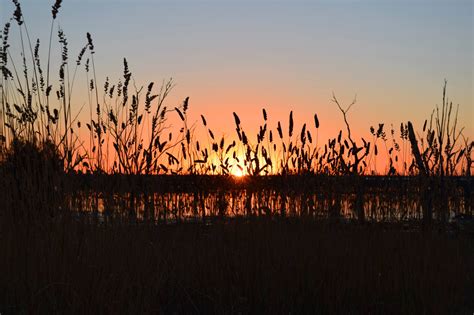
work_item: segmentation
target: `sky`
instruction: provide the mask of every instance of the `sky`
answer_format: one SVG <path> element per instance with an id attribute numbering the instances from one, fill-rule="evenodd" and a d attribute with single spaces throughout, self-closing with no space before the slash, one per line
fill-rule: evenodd
<path id="1" fill-rule="evenodd" d="M 448 79 L 448 97 L 460 107 L 459 124 L 465 126 L 465 135 L 474 138 L 473 86 L 474 54 L 473 2 L 457 0 L 395 1 L 353 1 L 337 0 L 333 1 L 213 0 L 206 1 L 192 0 L 158 1 L 144 0 L 64 0 L 58 16 L 58 21 L 68 38 L 70 54 L 75 55 L 86 42 L 86 31 L 93 35 L 98 82 L 103 82 L 107 75 L 114 83 L 122 75 L 122 61 L 125 56 L 138 84 L 146 86 L 149 81 L 159 82 L 172 76 L 176 85 L 169 99 L 170 106 L 175 106 L 189 95 L 191 120 L 199 121 L 199 115 L 204 114 L 215 133 L 234 134 L 232 111 L 238 113 L 245 127 L 251 130 L 262 122 L 261 108 L 266 108 L 272 122 L 279 120 L 287 122 L 289 110 L 293 110 L 296 123 L 312 122 L 312 114 L 317 113 L 321 122 L 321 135 L 335 136 L 344 126 L 342 116 L 331 99 L 333 92 L 343 104 L 349 104 L 357 94 L 357 102 L 349 114 L 349 121 L 358 135 L 369 135 L 369 127 L 382 122 L 396 125 L 411 120 L 419 130 L 436 104 L 440 104 L 444 79 Z M 44 55 L 49 34 L 52 1 L 24 0 L 20 2 L 32 37 L 41 39 Z M 2 24 L 10 17 L 14 7 L 10 1 L 0 0 L 0 17 Z M 75 106 L 78 111 L 84 102 L 77 94 Z"/>

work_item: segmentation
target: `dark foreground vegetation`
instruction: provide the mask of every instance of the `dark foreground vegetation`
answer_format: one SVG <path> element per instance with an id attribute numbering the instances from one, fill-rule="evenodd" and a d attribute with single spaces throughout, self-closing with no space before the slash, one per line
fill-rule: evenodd
<path id="1" fill-rule="evenodd" d="M 25 313 L 166 313 L 269 313 L 409 314 L 471 314 L 474 307 L 474 245 L 472 238 L 447 236 L 436 232 L 404 231 L 400 225 L 374 225 L 364 226 L 290 220 L 251 219 L 216 222 L 212 225 L 184 224 L 162 226 L 113 224 L 109 225 L 92 225 L 67 217 L 61 217 L 33 226 L 2 227 L 0 269 L 0 310 L 2 314 Z"/>
<path id="2" fill-rule="evenodd" d="M 318 187 L 318 178 L 297 175 L 285 179 L 280 176 L 234 182 L 230 177 L 142 177 L 125 177 L 106 175 L 66 175 L 55 157 L 46 147 L 39 151 L 27 145 L 18 148 L 22 154 L 8 155 L 1 165 L 0 220 L 0 310 L 2 314 L 51 313 L 169 313 L 178 314 L 201 313 L 299 313 L 384 314 L 391 313 L 470 314 L 474 308 L 474 240 L 471 227 L 466 230 L 451 220 L 442 221 L 438 195 L 433 195 L 433 221 L 422 220 L 424 205 L 417 196 L 418 178 L 408 178 L 406 184 L 385 184 L 396 191 L 407 187 L 407 196 L 397 197 L 384 187 L 373 196 L 365 195 L 362 207 L 368 214 L 365 220 L 355 215 L 355 220 L 349 219 L 359 203 L 352 176 L 327 178 Z M 413 215 L 402 216 L 404 198 L 416 200 Z M 387 216 L 372 216 L 369 211 L 371 202 L 386 208 Z M 464 189 L 461 193 L 448 195 L 453 207 L 464 204 Z M 140 186 L 146 180 L 156 181 L 158 185 L 151 194 Z M 311 180 L 319 193 L 298 187 L 294 182 L 309 184 Z M 466 182 L 466 178 L 444 178 L 448 186 Z M 237 208 L 243 211 L 234 213 L 232 199 L 239 200 Z M 382 181 L 391 182 L 390 178 L 374 178 L 377 187 Z M 264 202 L 275 208 L 264 211 Z M 155 216 L 145 214 L 152 209 L 157 211 Z M 280 181 L 287 183 L 285 187 L 278 187 Z M 374 189 L 368 181 L 368 192 Z M 154 200 L 150 205 L 143 200 Z M 332 180 L 336 185 L 327 186 Z"/>
<path id="3" fill-rule="evenodd" d="M 474 145 L 457 124 L 457 108 L 447 99 L 445 82 L 441 102 L 418 132 L 410 121 L 389 129 L 382 123 L 370 129 L 370 137 L 357 139 L 351 131 L 348 114 L 355 102 L 343 107 L 334 95 L 332 100 L 341 112 L 345 127 L 333 139 L 318 140 L 319 117 L 297 129 L 291 111 L 286 129 L 279 120 L 272 129 L 266 109 L 262 110 L 263 123 L 254 137 L 247 133 L 239 116 L 234 112 L 236 136 L 230 139 L 212 132 L 204 115 L 199 118 L 205 135 L 198 136 L 198 126 L 188 118 L 189 97 L 176 107 L 165 103 L 174 83 L 166 81 L 156 93 L 152 82 L 144 90 L 131 83 L 132 75 L 125 59 L 123 76 L 115 85 L 106 80 L 102 89 L 97 86 L 93 42 L 90 33 L 74 64 L 70 64 L 66 34 L 58 28 L 60 56 L 58 83 L 52 80 L 51 44 L 61 1 L 53 3 L 48 58 L 40 58 L 40 41 L 32 42 L 18 1 L 14 0 L 14 13 L 1 32 L 0 61 L 1 77 L 0 156 L 0 314 L 53 313 L 321 313 L 367 314 L 382 313 L 472 314 L 474 310 L 474 270 L 472 153 Z M 89 116 L 81 124 L 72 96 L 75 81 L 80 79 L 79 68 L 85 67 Z M 19 47 L 10 48 L 10 30 L 17 23 Z M 387 161 L 382 169 L 376 159 Z M 231 174 L 246 174 L 239 179 Z"/>

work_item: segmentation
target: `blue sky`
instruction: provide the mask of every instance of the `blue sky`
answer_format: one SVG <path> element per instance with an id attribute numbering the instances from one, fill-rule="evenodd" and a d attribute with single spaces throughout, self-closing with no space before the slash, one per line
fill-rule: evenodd
<path id="1" fill-rule="evenodd" d="M 284 120 L 289 110 L 294 110 L 296 119 L 301 121 L 316 111 L 326 123 L 328 134 L 342 127 L 341 117 L 330 100 L 333 90 L 343 102 L 349 102 L 357 92 L 358 102 L 350 118 L 361 133 L 366 133 L 370 125 L 382 121 L 396 124 L 409 119 L 420 125 L 441 98 L 441 89 L 444 78 L 448 79 L 449 98 L 460 105 L 461 123 L 466 126 L 466 134 L 472 138 L 474 134 L 473 122 L 473 1 L 236 1 L 91 1 L 65 0 L 59 13 L 58 20 L 68 37 L 71 55 L 75 55 L 85 42 L 85 33 L 90 32 L 93 36 L 97 52 L 95 56 L 100 82 L 108 75 L 114 82 L 121 74 L 123 57 L 127 58 L 139 84 L 173 77 L 177 85 L 169 101 L 176 102 L 190 95 L 193 114 L 206 113 L 215 127 L 224 131 L 232 122 L 232 111 L 239 111 L 243 119 L 251 125 L 260 120 L 259 111 L 263 106 L 278 119 Z M 21 1 L 32 37 L 40 37 L 45 48 L 49 34 L 51 1 Z M 14 7 L 10 1 L 0 0 L 2 24 L 10 15 Z"/>

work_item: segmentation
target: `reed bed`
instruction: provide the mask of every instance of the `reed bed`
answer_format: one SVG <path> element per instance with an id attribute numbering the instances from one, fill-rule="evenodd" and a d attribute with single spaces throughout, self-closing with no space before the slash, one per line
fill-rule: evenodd
<path id="1" fill-rule="evenodd" d="M 101 88 L 97 82 L 94 41 L 88 32 L 75 61 L 71 61 L 66 33 L 57 26 L 62 1 L 53 2 L 50 38 L 46 58 L 42 58 L 40 40 L 32 41 L 18 0 L 13 0 L 13 16 L 4 24 L 0 40 L 1 97 L 0 126 L 0 248 L 0 313 L 397 313 L 471 313 L 474 308 L 474 258 L 472 212 L 473 197 L 472 154 L 474 144 L 457 124 L 458 110 L 448 99 L 446 80 L 443 86 L 442 102 L 418 131 L 409 120 L 396 128 L 382 123 L 368 129 L 370 136 L 362 139 L 351 132 L 350 113 L 357 101 L 344 106 L 334 94 L 332 100 L 341 113 L 344 126 L 334 138 L 319 139 L 319 129 L 325 127 L 315 113 L 311 121 L 298 126 L 291 111 L 286 122 L 274 122 L 264 108 L 258 134 L 250 135 L 238 114 L 234 112 L 235 136 L 225 137 L 214 131 L 204 115 L 195 119 L 188 116 L 191 100 L 187 96 L 181 104 L 170 105 L 167 98 L 174 85 L 172 80 L 137 86 L 127 61 L 123 60 L 123 76 L 113 83 L 108 78 Z M 86 107 L 76 113 L 75 87 L 81 79 L 88 86 Z M 58 77 L 54 81 L 52 52 L 59 48 Z M 18 29 L 17 47 L 10 47 L 13 28 Z M 377 160 L 388 161 L 382 171 Z M 463 228 L 453 219 L 462 217 Z M 57 45 L 52 35 L 57 30 Z M 89 118 L 79 120 L 88 111 Z"/>
<path id="2" fill-rule="evenodd" d="M 312 122 L 303 122 L 300 128 L 290 111 L 287 123 L 270 121 L 271 113 L 262 108 L 262 122 L 256 135 L 250 135 L 237 112 L 233 113 L 236 133 L 234 137 L 224 137 L 211 129 L 211 124 L 203 115 L 196 121 L 188 117 L 188 110 L 192 100 L 188 97 L 179 105 L 169 105 L 167 99 L 174 85 L 173 80 L 165 81 L 157 88 L 153 81 L 144 86 L 138 85 L 125 58 L 123 62 L 123 76 L 114 83 L 107 77 L 101 88 L 96 78 L 95 49 L 91 33 L 87 33 L 85 44 L 72 63 L 65 32 L 58 27 L 58 45 L 54 48 L 53 33 L 62 1 L 56 1 L 53 6 L 49 47 L 46 69 L 41 58 L 40 40 L 32 41 L 19 2 L 14 0 L 14 15 L 5 25 L 1 36 L 0 65 L 2 70 L 1 97 L 2 102 L 0 143 L 2 152 L 11 151 L 15 140 L 35 144 L 38 148 L 50 143 L 54 146 L 67 173 L 150 174 L 172 174 L 231 175 L 237 172 L 248 175 L 303 174 L 346 175 L 379 175 L 470 176 L 472 169 L 472 156 L 473 142 L 464 135 L 462 126 L 457 124 L 458 108 L 448 99 L 446 80 L 443 87 L 442 104 L 436 106 L 418 133 L 411 122 L 401 122 L 398 128 L 379 123 L 377 127 L 369 126 L 370 138 L 357 138 L 351 130 L 349 113 L 356 106 L 356 99 L 346 107 L 333 94 L 332 101 L 341 112 L 344 125 L 335 138 L 319 139 L 319 130 L 324 124 L 315 113 Z M 89 87 L 87 92 L 89 118 L 81 122 L 78 117 L 83 117 L 87 109 L 76 110 L 74 88 L 82 78 Z M 57 66 L 59 70 L 57 82 L 52 79 L 51 49 L 58 48 L 61 57 Z M 14 48 L 10 46 L 12 30 L 15 26 L 20 35 Z M 387 160 L 384 170 L 377 170 L 377 159 Z M 196 137 L 198 130 L 206 133 L 204 137 Z"/>
<path id="3" fill-rule="evenodd" d="M 101 89 L 98 85 L 94 57 L 96 52 L 91 33 L 86 33 L 85 44 L 72 63 L 66 35 L 57 23 L 62 1 L 53 3 L 50 38 L 46 67 L 41 57 L 40 42 L 31 40 L 19 1 L 13 2 L 14 13 L 3 29 L 0 56 L 2 73 L 1 96 L 2 101 L 0 147 L 1 171 L 4 175 L 4 187 L 19 187 L 19 192 L 31 186 L 24 194 L 38 194 L 37 188 L 55 190 L 60 201 L 56 208 L 97 211 L 114 202 L 124 205 L 123 211 L 138 216 L 168 219 L 168 213 L 179 213 L 178 220 L 192 212 L 203 216 L 229 214 L 229 201 L 243 204 L 237 214 L 286 213 L 326 216 L 354 216 L 361 221 L 391 218 L 421 217 L 429 224 L 433 217 L 446 223 L 450 217 L 459 214 L 472 215 L 472 183 L 471 178 L 473 142 L 464 136 L 463 128 L 457 125 L 458 110 L 447 97 L 447 81 L 443 85 L 442 104 L 436 107 L 420 131 L 416 132 L 412 122 L 402 122 L 398 131 L 392 126 L 388 131 L 384 123 L 369 128 L 371 139 L 357 138 L 351 130 L 349 114 L 356 104 L 356 99 L 346 106 L 333 95 L 332 100 L 341 113 L 344 126 L 335 137 L 322 141 L 318 136 L 323 124 L 315 113 L 311 123 L 303 123 L 299 130 L 291 112 L 285 129 L 284 122 L 278 121 L 275 128 L 271 128 L 270 113 L 262 108 L 262 123 L 256 135 L 249 135 L 238 113 L 233 114 L 236 133 L 235 138 L 226 138 L 213 131 L 204 115 L 195 123 L 188 116 L 190 97 L 177 106 L 167 104 L 167 98 L 173 87 L 173 81 L 165 81 L 157 91 L 153 81 L 144 87 L 137 85 L 125 58 L 123 64 L 123 76 L 114 84 L 107 78 Z M 259 193 L 259 187 L 236 185 L 232 174 L 244 174 L 253 183 L 257 177 L 281 178 L 281 182 L 295 176 L 304 184 L 288 187 L 277 185 Z M 74 110 L 74 87 L 82 74 L 88 87 L 89 120 L 81 122 Z M 123 187 L 123 195 L 106 196 L 120 175 L 150 176 L 171 175 L 166 181 L 124 180 L 118 185 Z M 177 202 L 156 204 L 162 185 L 174 186 Z M 407 209 L 380 203 L 384 194 L 392 193 L 412 206 Z M 51 51 L 54 47 L 60 50 L 59 75 L 57 82 L 52 79 Z M 83 201 L 96 207 L 70 207 L 81 193 L 95 196 L 95 203 Z M 210 175 L 218 175 L 218 179 L 207 180 L 208 184 L 228 188 L 211 194 L 201 187 Z M 5 191 L 4 206 L 9 209 L 22 196 Z M 388 189 L 377 191 L 379 201 L 368 201 L 375 192 L 368 183 L 375 180 Z M 19 32 L 16 50 L 20 57 L 12 55 L 11 30 L 15 27 Z M 102 174 L 108 174 L 107 185 L 89 189 Z M 181 186 L 194 186 L 192 197 L 179 195 Z M 384 171 L 377 171 L 377 157 L 388 161 Z M 272 198 L 272 209 L 261 205 L 266 193 Z M 235 189 L 241 189 L 239 202 L 230 197 Z M 58 46 L 53 45 L 53 31 L 57 27 Z M 413 183 L 408 191 L 399 178 Z M 339 192 L 338 185 L 348 186 L 348 192 Z M 50 193 L 43 192 L 45 202 L 53 197 Z M 206 133 L 205 137 L 196 137 L 199 128 Z M 463 185 L 453 178 L 463 176 Z M 71 184 L 75 181 L 82 183 L 82 188 Z M 203 195 L 210 196 L 209 201 L 201 201 Z M 207 202 L 217 206 L 196 206 Z M 202 176 L 202 180 L 194 181 L 192 176 Z M 30 183 L 28 176 L 37 177 Z M 172 209 L 178 204 L 184 208 Z M 318 178 L 308 182 L 306 178 Z M 400 182 L 400 189 L 394 190 Z"/>
<path id="4" fill-rule="evenodd" d="M 0 310 L 4 313 L 170 313 L 342 313 L 347 314 L 394 313 L 468 314 L 474 307 L 473 293 L 474 287 L 474 251 L 472 239 L 447 237 L 443 234 L 408 230 L 403 232 L 395 225 L 379 225 L 363 226 L 296 220 L 277 221 L 262 219 L 247 219 L 217 222 L 211 225 L 194 224 L 164 225 L 93 225 L 70 218 L 62 218 L 55 222 L 28 228 L 22 227 L 2 232 L 0 243 L 3 253 L 0 259 Z"/>
<path id="5" fill-rule="evenodd" d="M 234 178 L 226 176 L 180 175 L 171 176 L 117 175 L 74 175 L 69 178 L 67 195 L 69 206 L 75 212 L 91 213 L 98 212 L 108 217 L 144 220 L 150 222 L 212 219 L 217 217 L 266 216 L 282 217 L 289 216 L 310 219 L 359 219 L 355 210 L 357 200 L 361 197 L 365 220 L 373 222 L 398 222 L 421 221 L 426 203 L 425 187 L 430 187 L 433 216 L 438 223 L 446 223 L 442 217 L 446 211 L 453 217 L 458 215 L 471 213 L 472 197 L 472 177 L 444 177 L 442 183 L 435 179 L 428 180 L 418 177 L 387 177 L 361 176 L 357 178 L 349 177 L 302 175 L 281 175 Z M 442 184 L 447 200 L 439 194 Z M 365 186 L 362 196 L 358 186 Z"/>

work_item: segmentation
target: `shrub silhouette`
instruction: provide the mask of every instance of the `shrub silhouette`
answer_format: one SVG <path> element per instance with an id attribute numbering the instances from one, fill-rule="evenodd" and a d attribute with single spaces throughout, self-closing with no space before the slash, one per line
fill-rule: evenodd
<path id="1" fill-rule="evenodd" d="M 43 216 L 54 216 L 59 209 L 62 201 L 62 197 L 61 179 L 64 172 L 64 168 L 63 163 L 53 143 L 47 142 L 40 145 L 27 141 L 16 139 L 12 142 L 11 147 L 4 151 L 0 164 L 0 171 L 1 183 L 4 188 L 1 193 L 1 205 L 5 216 L 15 221 L 24 220 L 31 221 Z"/>

